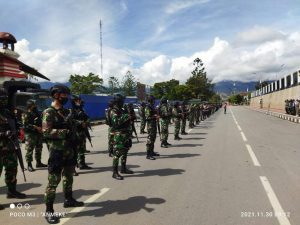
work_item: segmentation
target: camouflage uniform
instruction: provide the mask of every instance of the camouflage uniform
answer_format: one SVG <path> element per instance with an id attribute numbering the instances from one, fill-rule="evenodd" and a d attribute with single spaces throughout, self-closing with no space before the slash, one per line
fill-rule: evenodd
<path id="1" fill-rule="evenodd" d="M 141 106 L 139 110 L 140 118 L 141 122 L 140 129 L 140 134 L 144 134 L 145 132 L 146 121 L 145 118 L 145 104 L 144 101 L 141 105 Z"/>
<path id="2" fill-rule="evenodd" d="M 189 109 L 189 128 L 193 128 L 194 126 L 195 111 L 195 109 L 194 104 L 190 104 Z"/>
<path id="3" fill-rule="evenodd" d="M 70 90 L 65 85 L 55 85 L 49 90 L 53 99 L 54 99 L 52 105 L 43 112 L 42 123 L 42 127 L 43 135 L 47 144 L 49 152 L 48 167 L 48 184 L 45 191 L 44 200 L 46 204 L 46 211 L 45 218 L 49 224 L 59 223 L 59 217 L 55 216 L 53 206 L 56 193 L 56 189 L 62 178 L 63 180 L 63 191 L 65 196 L 64 205 L 65 208 L 70 207 L 76 207 L 83 206 L 84 202 L 79 202 L 74 199 L 72 190 L 73 182 L 73 174 L 75 170 L 75 166 L 76 162 L 74 156 L 74 148 L 77 144 L 76 139 L 76 127 L 78 124 L 73 118 L 73 114 L 62 106 L 68 101 L 68 95 L 70 94 Z"/>
<path id="4" fill-rule="evenodd" d="M 36 110 L 33 111 L 29 110 L 27 112 L 23 114 L 22 119 L 25 134 L 26 146 L 25 144 L 26 155 L 25 157 L 28 164 L 29 170 L 33 170 L 31 163 L 33 160 L 33 152 L 35 148 L 35 158 L 37 163 L 37 167 L 42 165 L 42 167 L 43 167 L 47 166 L 41 163 L 41 157 L 43 145 L 42 146 L 43 141 L 43 137 L 42 133 L 37 130 L 37 127 L 41 128 L 42 124 L 42 121 L 40 113 Z"/>
<path id="5" fill-rule="evenodd" d="M 72 111 L 73 115 L 73 119 L 76 120 L 76 125 L 77 123 L 76 130 L 76 136 L 77 144 L 76 153 L 74 153 L 78 156 L 74 159 L 77 160 L 77 165 L 78 165 L 80 169 L 91 169 L 91 167 L 87 166 L 86 163 L 85 159 L 86 145 L 86 131 L 88 128 L 89 120 L 88 116 L 84 111 L 82 107 L 81 106 L 75 107 L 74 105 Z"/>
<path id="6" fill-rule="evenodd" d="M 53 107 L 50 107 L 43 112 L 43 134 L 46 141 L 49 149 L 48 172 L 48 183 L 45 194 L 45 203 L 54 202 L 55 199 L 56 189 L 61 180 L 61 176 L 63 179 L 63 192 L 65 193 L 72 192 L 73 178 L 73 173 L 75 165 L 74 154 L 71 144 L 74 145 L 68 136 L 69 130 L 65 123 L 65 117 L 67 117 L 70 112 L 66 109 L 62 108 L 57 110 Z"/>
<path id="7" fill-rule="evenodd" d="M 147 104 L 145 108 L 145 118 L 147 122 L 147 132 L 148 134 L 146 146 L 147 154 L 147 159 L 155 159 L 153 156 L 155 155 L 154 150 L 154 144 L 156 139 L 157 129 L 157 118 L 156 120 L 157 113 L 155 109 L 153 104 Z"/>
<path id="8" fill-rule="evenodd" d="M 110 157 L 114 156 L 113 155 L 113 142 L 114 144 L 113 139 L 112 126 L 111 115 L 111 111 L 113 107 L 113 103 L 112 99 L 109 103 L 108 108 L 105 112 L 106 125 L 108 125 L 108 152 Z"/>
<path id="9" fill-rule="evenodd" d="M 120 180 L 124 178 L 118 173 L 119 158 L 121 161 L 122 167 L 126 167 L 127 155 L 128 151 L 132 145 L 130 120 L 129 116 L 124 110 L 122 107 L 123 103 L 118 104 L 116 103 L 111 111 L 111 119 L 112 125 L 111 132 L 113 136 L 113 142 L 114 140 L 113 149 L 113 178 Z M 120 95 L 118 98 L 122 98 Z M 125 171 L 126 173 L 126 168 Z"/>
<path id="10" fill-rule="evenodd" d="M 183 135 L 187 134 L 185 130 L 186 126 L 186 123 L 188 110 L 185 105 L 184 102 L 181 106 L 181 112 L 183 113 L 181 127 L 181 134 Z"/>
<path id="11" fill-rule="evenodd" d="M 180 110 L 178 106 L 178 103 L 176 103 L 173 108 L 172 113 L 174 120 L 174 140 L 180 140 L 181 138 L 179 137 L 180 125 L 180 119 L 182 115 Z"/>
<path id="12" fill-rule="evenodd" d="M 7 198 L 26 198 L 26 195 L 21 193 L 16 190 L 17 180 L 17 173 L 18 161 L 17 156 L 13 142 L 11 139 L 14 135 L 8 120 L 14 120 L 15 123 L 15 118 L 13 114 L 9 110 L 5 108 L 7 100 L 2 99 L 2 97 L 7 98 L 7 96 L 3 96 L 5 92 L 2 88 L 0 91 L 0 177 L 4 166 L 5 170 L 5 182 L 8 189 L 7 194 Z M 2 205 L 0 205 L 0 209 L 3 209 Z"/>
<path id="13" fill-rule="evenodd" d="M 169 143 L 168 144 L 168 139 L 169 129 L 168 131 L 169 124 L 171 121 L 171 115 L 170 108 L 167 103 L 167 100 L 164 96 L 161 100 L 161 103 L 159 107 L 159 113 L 161 129 L 161 147 L 168 147 Z"/>

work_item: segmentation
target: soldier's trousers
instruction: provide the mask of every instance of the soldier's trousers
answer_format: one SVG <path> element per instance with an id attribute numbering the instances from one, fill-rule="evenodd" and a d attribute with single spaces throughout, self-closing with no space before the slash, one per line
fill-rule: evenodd
<path id="1" fill-rule="evenodd" d="M 113 134 L 111 133 L 111 129 L 109 126 L 108 131 L 108 152 L 110 152 L 108 153 L 113 152 L 113 148 L 114 138 Z"/>
<path id="2" fill-rule="evenodd" d="M 49 150 L 48 171 L 48 185 L 47 185 L 44 197 L 45 204 L 46 203 L 54 202 L 56 193 L 56 189 L 62 178 L 63 182 L 63 192 L 66 193 L 72 192 L 73 178 L 73 174 L 75 167 L 75 165 L 74 154 L 72 149 L 60 150 L 51 149 Z"/>
<path id="3" fill-rule="evenodd" d="M 38 133 L 32 133 L 30 134 L 26 134 L 25 138 L 26 142 L 25 146 L 26 154 L 25 159 L 26 157 L 26 162 L 29 163 L 33 161 L 33 152 L 35 149 L 35 159 L 37 162 L 41 161 L 42 147 L 42 135 Z"/>
<path id="4" fill-rule="evenodd" d="M 154 151 L 154 145 L 156 138 L 157 132 L 156 134 L 157 130 L 156 132 L 156 126 L 155 129 L 148 129 L 147 133 L 148 133 L 146 146 L 147 152 L 147 154 L 149 154 Z"/>
<path id="5" fill-rule="evenodd" d="M 14 189 L 16 188 L 17 178 L 17 168 L 18 166 L 17 155 L 16 155 L 14 150 L 13 149 L 9 149 L 6 145 L 3 149 L 0 150 L 1 151 L 0 162 L 0 176 L 1 176 L 3 168 L 5 169 L 5 182 L 9 190 L 10 189 Z"/>
<path id="6" fill-rule="evenodd" d="M 180 126 L 180 119 L 176 118 L 175 120 L 174 118 L 174 136 L 177 137 L 179 136 Z"/>
<path id="7" fill-rule="evenodd" d="M 127 154 L 132 144 L 131 138 L 129 134 L 119 132 L 115 132 L 113 136 L 113 142 L 114 140 L 113 149 L 113 166 L 116 167 L 119 165 L 119 160 L 121 157 L 121 163 L 126 163 L 127 159 Z"/>
<path id="8" fill-rule="evenodd" d="M 186 118 L 184 118 L 183 120 L 182 118 L 181 129 L 181 133 L 185 133 L 186 123 Z"/>
<path id="9" fill-rule="evenodd" d="M 162 135 L 161 139 L 163 139 L 160 141 L 165 142 L 167 142 L 168 138 L 169 131 L 168 129 L 169 125 L 169 121 L 165 120 L 161 120 L 161 137 Z"/>
<path id="10" fill-rule="evenodd" d="M 146 130 L 145 129 L 146 122 L 144 118 L 141 118 L 141 124 L 140 129 L 140 133 L 142 133 Z"/>
<path id="11" fill-rule="evenodd" d="M 85 164 L 85 160 L 86 144 L 86 140 L 85 136 L 80 138 L 79 139 L 77 145 L 77 163 L 80 165 Z"/>

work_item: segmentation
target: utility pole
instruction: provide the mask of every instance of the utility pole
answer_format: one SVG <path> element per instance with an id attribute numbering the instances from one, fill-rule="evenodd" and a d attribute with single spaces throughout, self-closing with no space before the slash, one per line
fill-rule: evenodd
<path id="1" fill-rule="evenodd" d="M 101 65 L 101 75 L 103 78 L 103 62 L 102 47 L 102 23 L 101 18 L 99 23 L 100 27 L 100 57 L 101 63 L 100 61 Z"/>

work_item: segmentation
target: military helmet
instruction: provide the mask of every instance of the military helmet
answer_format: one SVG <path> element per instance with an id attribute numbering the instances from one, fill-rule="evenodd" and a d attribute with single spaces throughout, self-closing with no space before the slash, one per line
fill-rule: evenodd
<path id="1" fill-rule="evenodd" d="M 26 103 L 27 109 L 31 108 L 31 107 L 36 105 L 35 101 L 36 103 L 36 101 L 32 99 L 29 99 L 29 101 L 28 99 Z"/>
<path id="2" fill-rule="evenodd" d="M 164 96 L 163 96 L 160 101 L 162 104 L 163 104 L 167 103 L 167 98 Z"/>
<path id="3" fill-rule="evenodd" d="M 121 94 L 116 94 L 114 97 L 114 99 L 115 103 L 119 106 L 123 106 L 125 99 L 125 97 Z"/>
<path id="4" fill-rule="evenodd" d="M 50 88 L 50 92 L 52 97 L 57 93 L 62 94 L 60 93 L 66 94 L 70 94 L 70 90 L 67 86 L 59 84 L 57 84 Z"/>
<path id="5" fill-rule="evenodd" d="M 75 95 L 73 94 L 71 98 L 72 102 L 74 101 L 74 102 L 78 100 L 82 100 L 81 99 L 79 95 Z"/>

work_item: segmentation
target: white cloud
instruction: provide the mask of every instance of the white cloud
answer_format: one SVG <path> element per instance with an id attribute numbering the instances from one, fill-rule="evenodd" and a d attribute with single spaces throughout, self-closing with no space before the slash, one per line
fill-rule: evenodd
<path id="1" fill-rule="evenodd" d="M 157 82 L 166 81 L 174 78 L 184 82 L 188 79 L 194 67 L 192 63 L 194 59 L 198 57 L 203 60 L 207 72 L 208 78 L 216 82 L 224 80 L 252 81 L 262 79 L 274 79 L 300 69 L 300 32 L 286 34 L 283 39 L 265 39 L 261 43 L 238 46 L 220 38 L 216 37 L 211 47 L 203 51 L 197 51 L 189 56 L 172 57 L 154 52 L 146 51 L 117 49 L 106 47 L 104 49 L 104 59 L 103 63 L 104 71 L 104 79 L 106 83 L 109 76 L 116 76 L 120 81 L 129 69 L 140 82 L 152 85 Z M 45 51 L 40 49 L 31 50 L 29 42 L 24 39 L 17 43 L 16 47 L 16 51 L 21 55 L 20 59 L 29 65 L 34 67 L 53 81 L 67 81 L 70 74 L 86 74 L 90 72 L 100 74 L 100 59 L 99 54 L 95 49 L 95 53 L 73 56 L 68 50 L 58 49 L 49 50 Z M 282 64 L 286 64 L 280 72 Z"/>
<path id="2" fill-rule="evenodd" d="M 209 2 L 211 0 L 186 0 L 184 1 L 180 0 L 178 1 L 173 1 L 166 7 L 165 12 L 168 14 L 173 14 L 178 12 L 182 10 L 190 8 L 196 5 L 197 5 Z"/>
<path id="3" fill-rule="evenodd" d="M 266 27 L 256 26 L 254 26 L 254 27 L 245 31 L 238 33 L 237 37 L 236 44 L 240 45 L 251 44 L 260 44 L 260 43 L 268 41 L 281 40 L 286 38 L 286 36 L 283 32 L 274 30 Z"/>

